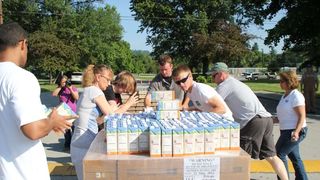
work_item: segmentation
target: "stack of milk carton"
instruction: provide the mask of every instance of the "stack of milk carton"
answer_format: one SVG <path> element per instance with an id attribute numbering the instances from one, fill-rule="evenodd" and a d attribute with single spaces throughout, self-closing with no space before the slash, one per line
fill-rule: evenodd
<path id="1" fill-rule="evenodd" d="M 153 91 L 151 94 L 151 101 L 153 102 L 157 102 L 157 108 L 156 117 L 158 120 L 167 119 L 179 119 L 180 117 L 180 111 L 181 104 L 180 100 L 176 99 L 175 100 L 175 95 L 174 91 Z"/>
<path id="2" fill-rule="evenodd" d="M 181 113 L 180 119 L 169 119 L 161 120 L 157 119 L 157 112 L 145 112 L 137 114 L 128 114 L 107 116 L 105 130 L 106 130 L 107 154 L 139 154 L 149 152 L 152 157 L 184 156 L 188 155 L 205 154 L 212 154 L 216 151 L 227 150 L 240 149 L 239 144 L 240 125 L 236 122 L 227 120 L 214 113 L 202 112 L 189 112 L 185 111 Z"/>

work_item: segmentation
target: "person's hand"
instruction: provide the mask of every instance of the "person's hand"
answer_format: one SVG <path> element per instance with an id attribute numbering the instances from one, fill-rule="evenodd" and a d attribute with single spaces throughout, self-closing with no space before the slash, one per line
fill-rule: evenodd
<path id="1" fill-rule="evenodd" d="M 55 108 L 53 108 L 51 113 L 50 113 L 48 118 L 49 118 L 50 123 L 52 126 L 53 131 L 60 133 L 58 132 L 64 133 L 66 129 L 70 129 L 72 125 L 72 121 L 77 118 L 79 117 L 77 116 L 72 115 L 70 116 L 63 116 L 59 115 L 57 109 Z"/>
<path id="2" fill-rule="evenodd" d="M 138 95 L 137 97 L 137 92 L 135 92 L 128 98 L 127 103 L 129 103 L 130 106 L 134 104 L 138 103 L 139 99 Z"/>
<path id="3" fill-rule="evenodd" d="M 297 141 L 299 140 L 299 132 L 295 131 L 292 131 L 291 137 L 291 141 L 294 141 L 292 142 Z"/>
<path id="4" fill-rule="evenodd" d="M 279 123 L 279 120 L 277 116 L 272 116 L 273 121 L 274 125 L 275 123 Z"/>

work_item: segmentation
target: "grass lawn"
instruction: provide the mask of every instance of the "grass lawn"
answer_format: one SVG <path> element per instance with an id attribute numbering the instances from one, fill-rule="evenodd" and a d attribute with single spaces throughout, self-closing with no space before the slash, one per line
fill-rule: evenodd
<path id="1" fill-rule="evenodd" d="M 57 85 L 55 84 L 49 84 L 49 80 L 39 79 L 39 83 L 41 88 L 41 92 L 53 92 L 57 87 Z M 81 84 L 72 84 L 78 88 L 82 87 L 81 86 Z"/>
<path id="2" fill-rule="evenodd" d="M 279 82 L 279 80 L 253 80 L 249 81 L 244 81 L 244 83 L 248 85 L 253 91 L 265 91 L 277 93 L 283 93 L 283 91 L 280 87 Z M 47 80 L 39 80 L 39 81 L 41 88 L 41 92 L 51 92 L 58 86 L 54 84 L 49 84 Z M 317 96 L 320 97 L 320 87 L 317 92 Z M 207 83 L 210 85 L 214 87 L 217 86 L 213 83 Z M 81 86 L 81 84 L 76 84 L 75 86 L 78 88 L 82 87 Z"/>

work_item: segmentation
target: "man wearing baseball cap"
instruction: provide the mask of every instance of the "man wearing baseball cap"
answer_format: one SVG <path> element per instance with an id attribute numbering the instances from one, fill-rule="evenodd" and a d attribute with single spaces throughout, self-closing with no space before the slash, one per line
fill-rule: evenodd
<path id="1" fill-rule="evenodd" d="M 225 101 L 232 112 L 234 120 L 240 124 L 240 146 L 254 159 L 266 159 L 270 163 L 277 174 L 282 180 L 288 179 L 287 173 L 283 162 L 277 157 L 272 133 L 273 131 L 273 122 L 272 115 L 268 112 L 266 110 L 252 90 L 248 86 L 229 75 L 229 68 L 224 62 L 219 62 L 214 64 L 213 68 L 211 69 L 212 81 L 217 84 L 216 90 Z"/>

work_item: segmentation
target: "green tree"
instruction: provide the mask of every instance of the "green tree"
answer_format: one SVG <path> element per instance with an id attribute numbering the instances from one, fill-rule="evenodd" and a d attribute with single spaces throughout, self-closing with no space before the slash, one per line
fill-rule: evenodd
<path id="1" fill-rule="evenodd" d="M 53 34 L 48 33 L 40 31 L 31 34 L 29 38 L 30 45 L 30 49 L 29 54 L 33 61 L 29 61 L 30 64 L 36 67 L 41 71 L 49 74 L 51 84 L 53 81 L 53 76 L 55 72 L 60 71 L 77 70 L 75 65 L 78 57 L 79 53 L 76 48 L 67 45 Z"/>
<path id="2" fill-rule="evenodd" d="M 95 2 L 100 2 L 101 0 L 78 1 L 68 0 L 41 0 L 29 1 L 14 0 L 10 1 L 4 1 L 4 7 L 6 11 L 5 21 L 14 20 L 21 24 L 30 34 L 30 43 L 29 64 L 37 71 L 50 73 L 51 78 L 57 71 L 69 71 L 80 70 L 89 64 L 103 63 L 108 65 L 113 68 L 116 73 L 125 69 L 130 71 L 134 70 L 132 59 L 132 54 L 129 44 L 122 40 L 123 29 L 120 24 L 120 17 L 115 8 L 107 5 L 102 8 L 96 8 L 94 5 Z"/>
<path id="3" fill-rule="evenodd" d="M 241 29 L 237 29 L 233 19 L 234 10 L 232 5 L 233 1 L 229 0 L 224 1 L 212 0 L 204 2 L 203 0 L 185 1 L 163 1 L 141 0 L 131 0 L 131 9 L 134 13 L 135 19 L 141 22 L 140 32 L 145 31 L 149 34 L 147 38 L 147 43 L 153 45 L 154 49 L 153 55 L 157 56 L 164 53 L 169 53 L 176 59 L 188 62 L 189 66 L 197 68 L 201 64 L 203 73 L 207 72 L 209 63 L 220 60 L 226 61 L 235 60 L 240 57 L 234 56 L 236 51 L 243 53 L 247 43 L 243 43 L 242 38 L 236 38 L 243 35 Z M 233 32 L 233 34 L 228 34 L 228 32 Z M 210 47 L 207 51 L 205 47 Z"/>
<path id="4" fill-rule="evenodd" d="M 156 61 L 152 59 L 149 52 L 147 51 L 133 51 L 133 59 L 132 57 L 134 64 L 135 68 L 134 72 L 137 73 L 156 73 L 158 69 L 157 66 Z"/>
<path id="5" fill-rule="evenodd" d="M 316 64 L 318 64 L 320 56 L 320 27 L 317 19 L 320 19 L 320 2 L 316 0 L 300 1 L 285 1 L 273 0 L 251 1 L 247 1 L 243 0 L 238 6 L 243 10 L 238 12 L 240 12 L 244 20 L 248 22 L 252 21 L 257 24 L 262 25 L 265 19 L 272 19 L 277 13 L 281 13 L 285 14 L 272 29 L 268 30 L 268 35 L 265 41 L 266 44 L 273 44 L 277 45 L 283 37 L 284 43 L 284 50 L 293 49 L 291 50 L 301 54 L 307 57 Z"/>

